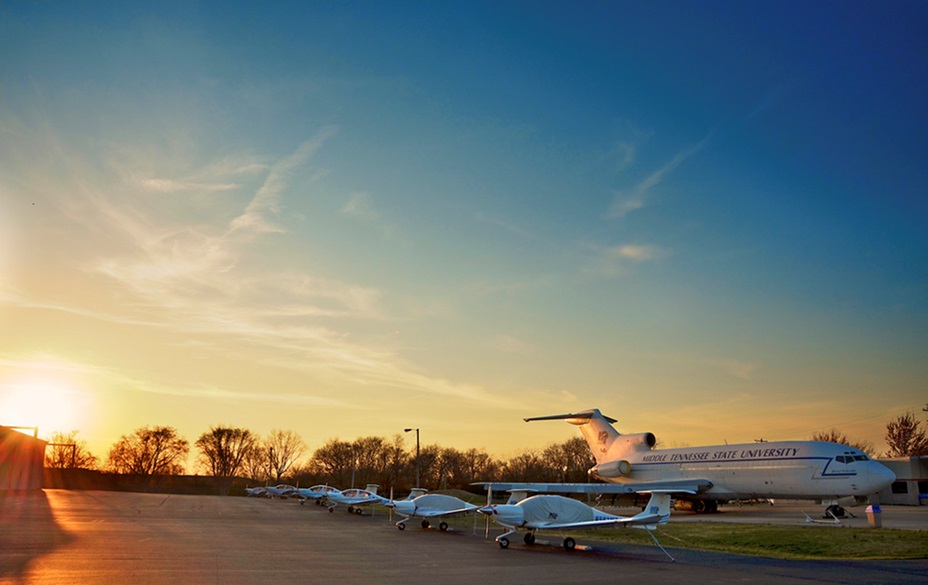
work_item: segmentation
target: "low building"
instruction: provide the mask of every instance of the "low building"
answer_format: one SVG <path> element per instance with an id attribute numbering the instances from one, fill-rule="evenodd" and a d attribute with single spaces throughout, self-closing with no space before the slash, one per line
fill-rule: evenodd
<path id="1" fill-rule="evenodd" d="M 928 505 L 928 457 L 899 457 L 878 460 L 896 474 L 896 480 L 890 487 L 880 492 L 880 502 L 885 505 Z"/>
<path id="2" fill-rule="evenodd" d="M 11 490 L 41 489 L 42 485 L 45 453 L 47 442 L 37 437 L 37 429 L 32 436 L 17 431 L 12 427 L 0 426 L 0 491 Z"/>

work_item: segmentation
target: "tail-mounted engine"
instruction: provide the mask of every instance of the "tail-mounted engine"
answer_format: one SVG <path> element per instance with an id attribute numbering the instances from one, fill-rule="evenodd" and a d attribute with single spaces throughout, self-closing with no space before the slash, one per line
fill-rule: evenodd
<path id="1" fill-rule="evenodd" d="M 611 460 L 602 462 L 587 471 L 590 476 L 606 480 L 627 476 L 632 470 L 632 464 L 622 456 L 634 452 L 647 451 L 653 448 L 656 443 L 656 438 L 651 432 L 638 434 L 620 435 L 614 439 L 608 450 L 608 455 L 616 458 Z"/>

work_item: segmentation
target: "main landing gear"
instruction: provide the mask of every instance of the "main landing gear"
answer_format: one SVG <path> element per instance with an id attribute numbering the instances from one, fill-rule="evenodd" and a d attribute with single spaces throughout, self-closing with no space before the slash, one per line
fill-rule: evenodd
<path id="1" fill-rule="evenodd" d="M 714 513 L 718 512 L 718 502 L 715 500 L 693 500 L 690 505 L 693 512 L 697 513 L 697 514 Z"/>
<path id="2" fill-rule="evenodd" d="M 508 536 L 514 533 L 511 532 L 497 538 L 496 540 L 501 549 L 507 549 L 510 543 Z M 563 542 L 563 547 L 569 551 L 573 551 L 576 546 L 576 542 L 574 538 L 570 537 L 566 537 Z M 536 541 L 536 537 L 534 532 L 529 532 L 524 535 L 523 540 L 526 545 L 533 545 Z"/>

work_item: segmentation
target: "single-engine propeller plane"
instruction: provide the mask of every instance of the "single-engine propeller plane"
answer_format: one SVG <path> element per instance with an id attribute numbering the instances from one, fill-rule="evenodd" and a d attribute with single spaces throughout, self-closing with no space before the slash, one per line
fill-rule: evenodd
<path id="1" fill-rule="evenodd" d="M 501 548 L 509 548 L 509 537 L 525 530 L 524 541 L 528 546 L 535 543 L 535 531 L 540 530 L 562 531 L 574 529 L 587 529 L 609 527 L 632 526 L 646 529 L 653 540 L 667 556 L 674 560 L 660 544 L 652 532 L 656 526 L 668 522 L 670 516 L 671 494 L 662 492 L 652 492 L 648 503 L 643 511 L 633 516 L 626 517 L 613 515 L 591 507 L 577 500 L 558 495 L 542 494 L 530 496 L 515 503 L 490 505 L 479 508 L 478 511 L 510 530 L 495 538 Z M 575 539 L 568 536 L 563 539 L 564 549 L 573 550 L 576 545 Z"/>
<path id="2" fill-rule="evenodd" d="M 332 513 L 337 505 L 346 505 L 349 513 L 353 512 L 359 515 L 363 513 L 363 506 L 368 506 L 376 504 L 383 505 L 389 503 L 390 499 L 377 495 L 378 486 L 375 484 L 369 484 L 366 489 L 353 488 L 333 493 L 327 493 L 325 496 L 325 501 L 329 511 Z"/>
<path id="3" fill-rule="evenodd" d="M 404 530 L 406 522 L 415 517 L 422 518 L 421 526 L 424 530 L 430 527 L 430 520 L 475 511 L 479 508 L 456 497 L 444 494 L 434 494 L 426 493 L 410 499 L 389 502 L 385 505 L 392 508 L 404 518 L 395 523 L 398 529 Z M 438 526 L 441 531 L 447 531 L 448 525 L 443 519 Z"/>

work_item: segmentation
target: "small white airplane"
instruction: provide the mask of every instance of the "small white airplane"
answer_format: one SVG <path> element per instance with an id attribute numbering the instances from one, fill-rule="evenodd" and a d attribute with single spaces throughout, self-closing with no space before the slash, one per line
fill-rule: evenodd
<path id="1" fill-rule="evenodd" d="M 378 484 L 368 484 L 367 489 L 352 488 L 347 490 L 330 493 L 325 494 L 325 501 L 328 508 L 329 512 L 333 512 L 337 505 L 346 505 L 349 513 L 353 512 L 360 515 L 363 511 L 362 506 L 367 506 L 375 504 L 388 504 L 390 499 L 377 495 Z"/>
<path id="2" fill-rule="evenodd" d="M 398 529 L 404 530 L 406 522 L 415 517 L 422 518 L 421 526 L 424 530 L 430 527 L 430 519 L 477 511 L 479 507 L 453 496 L 442 494 L 435 494 L 424 493 L 404 500 L 387 502 L 386 506 L 392 508 L 404 518 L 395 523 Z M 447 522 L 441 521 L 438 528 L 442 531 L 446 531 L 448 527 Z"/>
<path id="3" fill-rule="evenodd" d="M 643 511 L 633 516 L 626 517 L 613 515 L 591 507 L 579 501 L 558 495 L 535 495 L 513 503 L 480 507 L 478 511 L 510 530 L 495 538 L 501 548 L 508 548 L 510 536 L 517 534 L 521 530 L 526 531 L 524 538 L 525 545 L 535 544 L 535 531 L 540 530 L 551 530 L 560 531 L 576 529 L 629 526 L 646 529 L 653 540 L 667 556 L 674 560 L 660 544 L 652 532 L 658 525 L 667 523 L 670 517 L 671 494 L 663 492 L 652 492 L 648 503 Z M 575 539 L 569 536 L 563 539 L 564 549 L 573 550 L 576 545 Z"/>
<path id="4" fill-rule="evenodd" d="M 273 487 L 269 486 L 265 488 L 265 496 L 271 498 L 289 498 L 297 493 L 297 487 L 287 484 L 279 484 Z"/>
<path id="5" fill-rule="evenodd" d="M 321 484 L 306 488 L 298 488 L 297 491 L 296 496 L 301 499 L 301 504 L 305 504 L 307 500 L 313 501 L 317 504 L 321 505 L 329 494 L 333 494 L 340 493 L 340 490 L 330 486 Z"/>
<path id="6" fill-rule="evenodd" d="M 523 489 L 540 493 L 587 493 L 625 495 L 657 490 L 673 493 L 679 499 L 688 501 L 696 513 L 717 511 L 718 503 L 733 500 L 783 498 L 817 500 L 827 505 L 826 515 L 837 517 L 844 516 L 843 505 L 866 505 L 869 496 L 889 486 L 896 479 L 893 472 L 858 449 L 834 443 L 811 441 L 787 441 L 653 450 L 656 440 L 652 433 L 621 435 L 612 425 L 616 420 L 605 416 L 597 408 L 576 413 L 529 418 L 524 421 L 563 420 L 577 426 L 589 445 L 597 464 L 589 470 L 589 476 L 609 483 L 562 484 L 491 482 L 495 489 Z"/>

